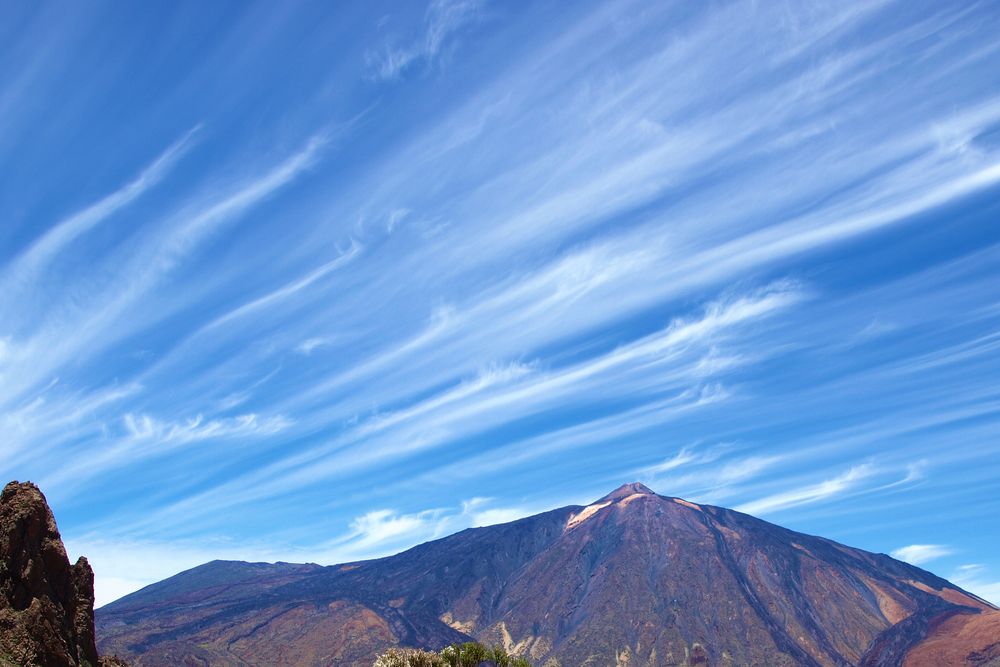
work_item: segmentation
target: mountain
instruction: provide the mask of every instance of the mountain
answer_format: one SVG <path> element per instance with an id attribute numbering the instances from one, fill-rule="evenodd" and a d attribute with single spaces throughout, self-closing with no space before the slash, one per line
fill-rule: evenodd
<path id="1" fill-rule="evenodd" d="M 102 661 L 98 658 L 95 640 L 93 573 L 86 558 L 81 557 L 74 565 L 70 564 L 53 515 L 42 493 L 34 484 L 11 482 L 0 493 L 0 666 L 17 665 L 43 665 L 47 667 L 113 665 L 118 663 L 113 659 Z"/>
<path id="2" fill-rule="evenodd" d="M 506 524 L 466 530 L 383 559 L 332 566 L 212 562 L 153 585 L 97 610 L 99 647 L 133 658 L 138 665 L 369 665 L 377 650 L 396 644 L 434 648 L 469 639 L 500 643 L 540 664 L 564 666 L 765 665 L 770 667 L 1000 665 L 1000 610 L 933 574 L 883 555 L 846 547 L 830 540 L 797 533 L 735 511 L 657 495 L 641 484 L 628 484 L 588 506 L 562 508 Z"/>

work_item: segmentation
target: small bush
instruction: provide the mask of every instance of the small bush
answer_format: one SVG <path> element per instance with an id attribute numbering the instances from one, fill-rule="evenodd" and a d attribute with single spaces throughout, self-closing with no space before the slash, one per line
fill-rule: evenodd
<path id="1" fill-rule="evenodd" d="M 439 654 L 418 649 L 392 648 L 377 657 L 372 667 L 446 667 L 448 663 Z"/>
<path id="2" fill-rule="evenodd" d="M 455 644 L 444 648 L 438 653 L 418 649 L 400 648 L 392 648 L 381 654 L 376 659 L 372 667 L 533 667 L 526 658 L 511 656 L 502 646 L 487 647 L 477 642 L 467 642 L 462 644 Z"/>

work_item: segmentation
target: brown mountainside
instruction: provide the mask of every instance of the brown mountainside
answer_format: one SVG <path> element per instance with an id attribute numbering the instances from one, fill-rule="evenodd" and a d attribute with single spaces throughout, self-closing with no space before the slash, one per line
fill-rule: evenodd
<path id="1" fill-rule="evenodd" d="M 388 558 L 336 566 L 213 562 L 141 590 L 98 611 L 98 642 L 103 649 L 132 657 L 139 665 L 369 665 L 376 651 L 395 644 L 433 648 L 470 638 L 502 644 L 539 664 L 575 666 L 753 665 L 782 666 L 996 665 L 1000 659 L 999 612 L 986 602 L 925 571 L 893 559 L 788 530 L 738 512 L 657 495 L 640 484 L 627 485 L 587 507 L 567 507 L 506 524 L 464 531 Z"/>

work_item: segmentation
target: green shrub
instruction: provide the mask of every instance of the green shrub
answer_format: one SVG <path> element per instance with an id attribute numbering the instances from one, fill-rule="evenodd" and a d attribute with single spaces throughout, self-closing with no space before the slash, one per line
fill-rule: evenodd
<path id="1" fill-rule="evenodd" d="M 478 642 L 466 642 L 461 644 L 454 644 L 443 649 L 438 653 L 418 649 L 400 648 L 392 648 L 377 656 L 372 667 L 532 667 L 529 661 L 522 657 L 510 656 L 503 647 L 495 645 L 489 648 Z"/>
<path id="2" fill-rule="evenodd" d="M 445 667 L 449 664 L 438 654 L 418 649 L 392 648 L 377 657 L 372 667 Z"/>
<path id="3" fill-rule="evenodd" d="M 511 658 L 507 652 L 502 646 L 494 645 L 489 652 L 489 658 L 493 663 L 495 667 L 511 667 Z"/>
<path id="4" fill-rule="evenodd" d="M 460 662 L 462 667 L 479 667 L 479 665 L 487 660 L 488 656 L 488 651 L 483 645 L 476 642 L 466 642 L 461 645 L 459 650 L 461 658 Z"/>

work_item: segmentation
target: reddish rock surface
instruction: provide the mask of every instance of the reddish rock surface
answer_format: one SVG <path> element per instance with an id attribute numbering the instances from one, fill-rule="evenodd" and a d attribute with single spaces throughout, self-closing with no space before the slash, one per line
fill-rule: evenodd
<path id="1" fill-rule="evenodd" d="M 42 494 L 34 484 L 12 482 L 5 487 L 0 498 L 0 664 L 5 660 L 17 665 L 40 665 L 55 667 L 66 665 L 98 665 L 93 614 L 93 573 L 86 559 L 81 557 L 74 565 L 70 564 L 53 516 Z"/>
<path id="2" fill-rule="evenodd" d="M 500 643 L 541 665 L 659 667 L 667 665 L 867 666 L 990 665 L 997 632 L 994 607 L 926 571 L 892 559 L 786 529 L 734 511 L 656 495 L 639 483 L 622 487 L 587 507 L 568 507 L 502 525 L 467 530 L 384 559 L 330 567 L 213 562 L 144 589 L 97 611 L 100 648 L 131 657 L 140 665 L 369 665 L 376 651 L 397 644 L 437 649 L 450 642 L 471 639 Z M 952 636 L 963 642 L 956 659 L 981 661 L 948 663 L 943 651 Z"/>
<path id="3" fill-rule="evenodd" d="M 903 667 L 938 667 L 942 666 L 969 667 L 1000 667 L 1000 611 L 976 614 L 958 613 L 948 615 L 933 626 L 926 640 L 922 642 L 906 656 Z"/>

